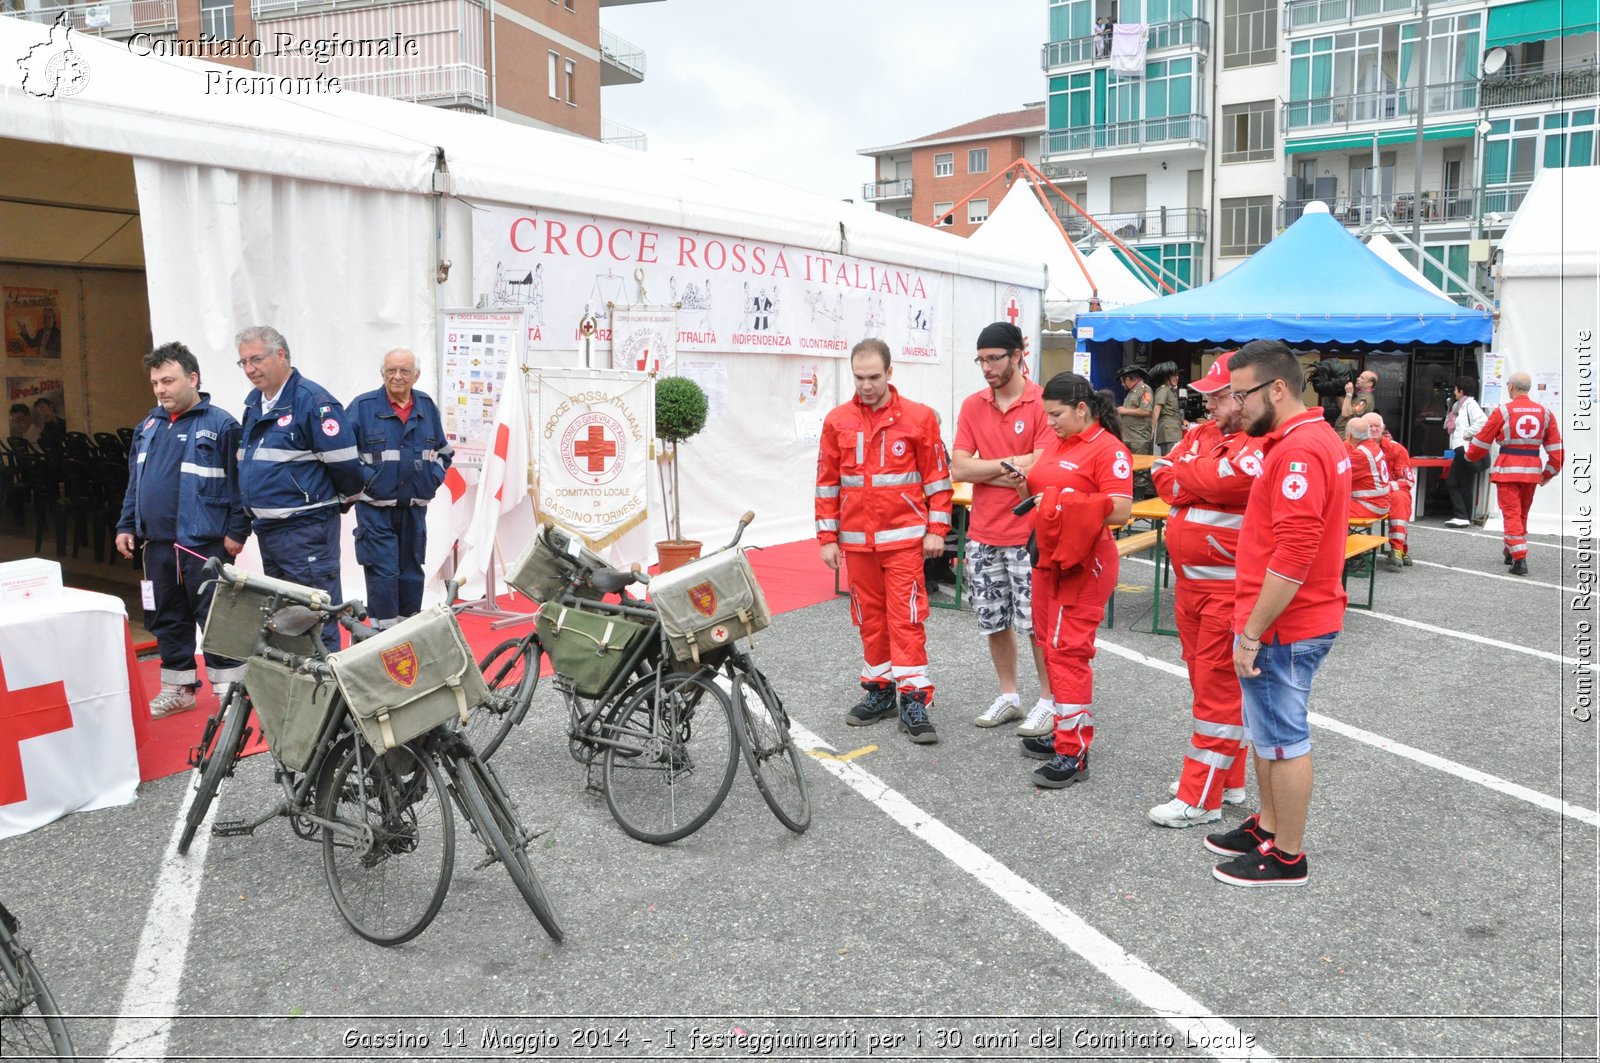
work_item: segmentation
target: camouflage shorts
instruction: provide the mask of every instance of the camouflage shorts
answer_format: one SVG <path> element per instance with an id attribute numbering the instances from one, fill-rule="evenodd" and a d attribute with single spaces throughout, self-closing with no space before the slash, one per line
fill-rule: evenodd
<path id="1" fill-rule="evenodd" d="M 1031 571 L 1026 546 L 993 546 L 968 539 L 966 544 L 966 562 L 969 602 L 977 617 L 980 633 L 990 635 L 1013 627 L 1025 636 L 1032 633 L 1031 588 Z"/>

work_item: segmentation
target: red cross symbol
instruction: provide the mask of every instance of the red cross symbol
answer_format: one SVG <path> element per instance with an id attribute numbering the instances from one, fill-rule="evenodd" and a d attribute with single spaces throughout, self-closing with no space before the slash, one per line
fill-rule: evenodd
<path id="1" fill-rule="evenodd" d="M 12 691 L 5 678 L 3 664 L 0 664 L 0 806 L 17 803 L 26 799 L 27 795 L 20 754 L 20 742 L 26 739 L 72 728 L 72 719 L 63 681 Z"/>
<path id="2" fill-rule="evenodd" d="M 636 361 L 636 370 L 642 371 L 648 363 L 650 358 L 650 352 L 648 347 L 645 347 L 640 353 Z M 598 471 L 598 470 L 591 467 L 591 471 Z"/>
<path id="3" fill-rule="evenodd" d="M 1014 326 L 1017 325 L 1021 315 L 1020 307 L 1016 299 L 1013 297 L 1008 300 L 1005 315 Z"/>
<path id="4" fill-rule="evenodd" d="M 586 438 L 576 441 L 573 445 L 574 456 L 587 459 L 587 472 L 598 473 L 604 470 L 605 463 L 604 459 L 615 456 L 617 451 L 615 442 L 606 439 L 603 428 L 597 424 L 591 424 L 588 429 Z"/>

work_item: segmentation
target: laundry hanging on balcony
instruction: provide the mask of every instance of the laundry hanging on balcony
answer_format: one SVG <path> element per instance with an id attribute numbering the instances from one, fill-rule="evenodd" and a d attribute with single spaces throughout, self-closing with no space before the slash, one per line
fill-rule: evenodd
<path id="1" fill-rule="evenodd" d="M 1147 43 L 1147 26 L 1142 23 L 1117 23 L 1114 27 L 1111 46 L 1110 65 L 1112 70 L 1122 77 L 1143 77 L 1145 70 Z"/>

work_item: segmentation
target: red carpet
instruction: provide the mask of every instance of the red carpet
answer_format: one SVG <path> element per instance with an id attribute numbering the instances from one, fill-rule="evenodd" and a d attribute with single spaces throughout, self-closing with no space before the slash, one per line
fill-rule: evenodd
<path id="1" fill-rule="evenodd" d="M 834 597 L 834 574 L 821 563 L 815 540 L 804 541 L 750 550 L 748 554 L 774 615 L 827 601 Z M 188 758 L 191 748 L 198 744 L 207 719 L 217 705 L 208 683 L 202 683 L 195 710 L 158 720 L 143 720 L 136 724 L 141 777 L 145 782 L 189 770 Z M 480 659 L 503 640 L 522 637 L 528 628 L 523 623 L 492 630 L 492 619 L 468 614 L 461 617 L 461 625 L 475 656 Z M 138 661 L 137 672 L 148 698 L 160 689 L 158 658 Z M 502 610 L 525 613 L 533 611 L 533 603 L 519 595 L 504 595 L 498 600 Z M 266 749 L 257 735 L 247 751 L 253 753 Z M 147 712 L 143 705 L 135 705 L 136 718 Z"/>

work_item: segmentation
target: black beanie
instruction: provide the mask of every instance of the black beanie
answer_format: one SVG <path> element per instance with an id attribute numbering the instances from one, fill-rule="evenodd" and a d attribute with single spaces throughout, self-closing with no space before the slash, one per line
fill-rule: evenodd
<path id="1" fill-rule="evenodd" d="M 985 327 L 977 337 L 976 349 L 1004 348 L 1010 350 L 1019 349 L 1024 346 L 1023 335 L 1018 327 L 1008 322 L 995 322 Z"/>

